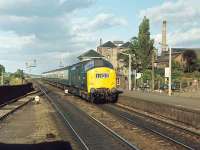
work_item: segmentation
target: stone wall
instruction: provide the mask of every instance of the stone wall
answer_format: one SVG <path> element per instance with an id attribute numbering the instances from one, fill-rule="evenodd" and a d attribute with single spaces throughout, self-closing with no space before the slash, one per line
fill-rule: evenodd
<path id="1" fill-rule="evenodd" d="M 7 86 L 0 86 L 0 105 L 1 105 L 10 101 L 26 94 L 34 90 L 33 89 L 32 83 L 28 83 L 23 85 Z"/>
<path id="2" fill-rule="evenodd" d="M 129 103 L 124 102 L 126 101 L 121 101 L 122 104 L 127 105 L 130 107 L 134 108 L 147 112 L 152 113 L 157 115 L 162 116 L 166 118 L 180 122 L 198 129 L 200 128 L 200 111 L 195 110 L 191 110 L 186 108 L 179 107 L 166 104 L 164 104 L 157 102 L 153 102 L 147 101 L 140 99 L 131 99 L 131 102 Z"/>

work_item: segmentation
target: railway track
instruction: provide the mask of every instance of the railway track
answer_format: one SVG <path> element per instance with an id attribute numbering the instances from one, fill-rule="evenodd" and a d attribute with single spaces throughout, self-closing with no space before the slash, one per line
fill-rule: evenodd
<path id="1" fill-rule="evenodd" d="M 0 107 L 0 121 L 4 120 L 7 117 L 11 114 L 13 113 L 22 107 L 27 104 L 34 99 L 34 95 L 35 97 L 38 92 L 36 91 L 37 92 L 32 92 L 20 97 L 5 103 L 1 104 Z"/>
<path id="2" fill-rule="evenodd" d="M 157 115 L 158 114 L 154 115 L 150 114 L 134 108 L 129 107 L 129 106 L 118 103 L 119 104 L 116 104 L 118 108 L 119 108 L 130 111 L 131 112 L 137 114 L 141 116 L 146 117 L 155 121 L 157 121 L 158 124 L 163 123 L 166 125 L 171 126 L 175 128 L 181 129 L 181 131 L 183 131 L 192 135 L 194 135 L 200 137 L 200 131 L 197 129 L 192 128 L 192 129 L 189 127 L 185 127 L 184 125 L 180 125 L 180 122 L 178 121 L 171 122 L 170 118 L 165 117 Z"/>
<path id="3" fill-rule="evenodd" d="M 117 105 L 105 104 L 107 105 L 102 105 L 101 107 L 103 110 L 111 113 L 118 117 L 123 118 L 121 119 L 125 120 L 131 124 L 132 124 L 138 127 L 155 134 L 161 137 L 166 140 L 181 146 L 186 149 L 193 150 L 199 150 L 200 148 L 200 138 L 199 134 L 196 134 L 185 129 L 174 126 L 151 117 L 135 112 L 130 111 L 132 112 L 126 111 L 128 110 Z"/>
<path id="4" fill-rule="evenodd" d="M 76 138 L 79 142 L 82 149 L 89 150 L 103 150 L 112 150 L 110 149 L 119 150 L 138 150 L 138 148 L 119 135 L 115 132 L 93 117 L 87 114 L 78 108 L 68 101 L 65 101 L 60 98 L 60 96 L 50 91 L 47 92 L 47 89 L 46 89 L 40 85 L 41 86 L 39 86 L 41 90 L 52 104 L 56 110 L 60 115 L 65 122 L 68 127 L 70 128 Z"/>

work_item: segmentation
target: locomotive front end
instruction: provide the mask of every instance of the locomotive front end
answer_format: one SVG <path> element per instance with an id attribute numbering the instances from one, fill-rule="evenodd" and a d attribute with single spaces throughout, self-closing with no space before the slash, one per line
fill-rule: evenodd
<path id="1" fill-rule="evenodd" d="M 90 96 L 91 101 L 94 103 L 102 103 L 109 102 L 113 103 L 117 101 L 118 97 L 118 92 L 116 88 L 116 74 L 115 70 L 107 67 L 98 67 L 100 68 L 95 68 L 88 71 L 87 74 L 87 89 Z"/>

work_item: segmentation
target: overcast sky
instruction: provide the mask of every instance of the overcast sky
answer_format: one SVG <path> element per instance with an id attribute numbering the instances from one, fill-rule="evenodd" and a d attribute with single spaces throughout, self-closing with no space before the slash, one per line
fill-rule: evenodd
<path id="1" fill-rule="evenodd" d="M 14 72 L 19 68 L 26 70 L 25 62 L 30 62 L 35 58 L 37 61 L 37 67 L 33 69 L 33 73 L 40 73 L 48 70 L 58 68 L 61 57 L 63 59 L 66 66 L 77 62 L 77 56 L 89 49 L 96 49 L 96 47 L 99 43 L 99 39 L 102 38 L 105 43 L 108 40 L 121 40 L 128 41 L 132 37 L 137 35 L 138 31 L 138 26 L 144 16 L 150 17 L 151 27 L 151 35 L 157 42 L 161 41 L 161 30 L 162 20 L 165 19 L 168 21 L 168 43 L 174 47 L 200 47 L 200 0 L 147 0 L 93 0 L 0 0 L 0 63 L 6 67 L 6 71 Z"/>

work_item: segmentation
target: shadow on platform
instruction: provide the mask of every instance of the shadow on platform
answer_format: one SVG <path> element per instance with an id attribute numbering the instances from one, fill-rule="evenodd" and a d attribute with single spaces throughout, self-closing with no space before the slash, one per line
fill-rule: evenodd
<path id="1" fill-rule="evenodd" d="M 0 143 L 0 150 L 72 150 L 72 148 L 69 142 L 63 141 L 55 141 L 51 142 L 47 142 L 35 144 L 8 144 Z"/>

